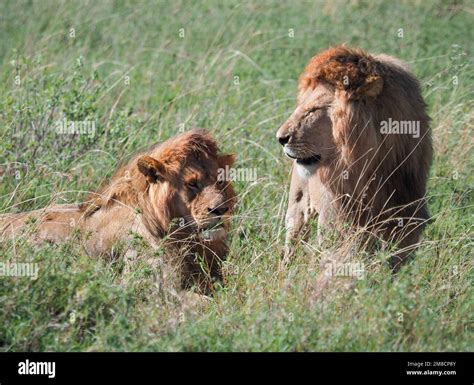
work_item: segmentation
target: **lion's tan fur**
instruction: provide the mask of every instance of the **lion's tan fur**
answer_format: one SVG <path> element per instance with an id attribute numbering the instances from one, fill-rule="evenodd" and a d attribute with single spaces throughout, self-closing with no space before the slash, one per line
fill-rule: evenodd
<path id="1" fill-rule="evenodd" d="M 335 149 L 306 181 L 294 173 L 290 189 L 290 200 L 287 217 L 287 255 L 291 240 L 298 237 L 306 222 L 313 214 L 319 214 L 321 227 L 344 221 L 365 228 L 368 232 L 389 242 L 397 244 L 402 251 L 394 256 L 391 264 L 395 267 L 408 256 L 418 241 L 423 227 L 429 218 L 425 199 L 427 179 L 432 159 L 432 146 L 428 115 L 418 82 L 401 61 L 386 55 L 372 56 L 361 50 L 340 46 L 323 52 L 313 57 L 300 78 L 297 110 L 311 105 L 311 97 L 317 90 L 333 96 L 328 113 L 331 119 L 331 124 L 326 131 L 313 139 L 315 144 L 328 134 Z M 419 122 L 419 136 L 381 134 L 381 122 L 390 120 L 395 121 L 408 121 Z M 305 123 L 306 115 L 296 113 L 280 128 L 278 136 L 295 134 Z"/>
<path id="2" fill-rule="evenodd" d="M 95 192 L 91 193 L 84 203 L 77 205 L 57 205 L 25 213 L 5 214 L 0 217 L 0 235 L 4 238 L 12 238 L 20 236 L 29 220 L 34 220 L 36 229 L 31 236 L 34 240 L 60 243 L 72 237 L 74 229 L 79 229 L 84 235 L 85 248 L 90 255 L 111 255 L 118 240 L 130 245 L 132 233 L 139 234 L 151 247 L 173 249 L 172 255 L 182 254 L 177 264 L 183 273 L 183 286 L 189 286 L 196 282 L 195 275 L 199 281 L 220 277 L 220 264 L 227 254 L 226 234 L 229 228 L 229 221 L 236 198 L 230 182 L 216 186 L 217 170 L 233 163 L 233 156 L 220 154 L 215 140 L 204 130 L 191 130 L 152 147 L 148 150 L 135 156 L 128 162 L 117 170 L 109 181 Z M 226 211 L 222 216 L 223 229 L 214 231 L 218 238 L 204 239 L 197 233 L 199 224 L 193 222 L 193 218 L 201 219 L 201 225 L 206 226 L 207 220 L 215 220 L 207 208 L 217 205 L 226 206 Z M 190 177 L 197 178 L 203 183 L 202 191 L 198 192 L 187 200 L 185 179 Z M 155 174 L 146 174 L 151 170 L 144 168 L 150 160 L 159 170 L 151 169 Z M 208 272 L 201 271 L 202 261 L 196 261 L 196 254 L 203 258 Z"/>

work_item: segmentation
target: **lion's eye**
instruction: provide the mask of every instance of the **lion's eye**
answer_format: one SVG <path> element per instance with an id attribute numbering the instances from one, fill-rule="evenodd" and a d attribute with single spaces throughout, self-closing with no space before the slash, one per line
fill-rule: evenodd
<path id="1" fill-rule="evenodd" d="M 319 110 L 322 110 L 326 107 L 313 107 L 307 111 L 307 113 L 308 115 L 313 113 Z"/>
<path id="2" fill-rule="evenodd" d="M 199 185 L 198 182 L 193 180 L 194 181 L 191 181 L 187 182 L 187 185 L 190 189 L 194 190 L 198 190 L 199 189 Z"/>

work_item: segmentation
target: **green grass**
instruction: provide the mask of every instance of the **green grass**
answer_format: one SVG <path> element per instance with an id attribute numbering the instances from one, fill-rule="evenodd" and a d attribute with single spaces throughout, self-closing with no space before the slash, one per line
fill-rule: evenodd
<path id="1" fill-rule="evenodd" d="M 238 153 L 237 167 L 257 167 L 258 183 L 236 182 L 240 203 L 233 225 L 227 284 L 203 310 L 184 314 L 174 300 L 164 295 L 147 263 L 140 263 L 125 275 L 122 263 L 90 259 L 78 245 L 32 247 L 23 240 L 0 246 L 1 261 L 34 261 L 40 265 L 39 279 L 0 278 L 0 349 L 8 351 L 37 350 L 136 350 L 409 351 L 434 351 L 473 350 L 473 161 L 472 42 L 474 38 L 472 2 L 464 1 L 414 1 L 249 2 L 189 1 L 135 2 L 123 0 L 94 2 L 6 0 L 0 10 L 0 212 L 30 210 L 54 202 L 76 202 L 112 173 L 117 163 L 144 146 L 178 133 L 180 128 L 205 127 L 215 134 L 225 151 Z M 286 207 L 290 165 L 275 139 L 276 130 L 294 108 L 297 78 L 311 55 L 338 42 L 358 46 L 375 53 L 388 53 L 407 61 L 420 80 L 433 122 L 435 157 L 429 183 L 430 209 L 435 221 L 427 228 L 416 258 L 395 276 L 383 265 L 358 281 L 354 292 L 343 293 L 328 303 L 307 306 L 315 274 L 312 268 L 317 258 L 299 256 L 286 275 L 276 274 L 283 242 L 283 218 Z M 95 121 L 97 135 L 74 137 L 56 135 L 55 121 L 62 119 Z M 397 37 L 402 27 L 404 38 Z"/>

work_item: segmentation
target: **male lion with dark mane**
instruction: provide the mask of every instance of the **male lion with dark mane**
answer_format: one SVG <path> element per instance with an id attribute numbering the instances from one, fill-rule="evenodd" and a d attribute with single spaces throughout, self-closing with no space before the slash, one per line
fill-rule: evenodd
<path id="1" fill-rule="evenodd" d="M 373 56 L 359 49 L 338 46 L 320 53 L 311 59 L 299 80 L 297 107 L 290 117 L 278 130 L 277 137 L 287 156 L 294 159 L 286 222 L 286 236 L 284 262 L 288 263 L 294 250 L 292 244 L 302 233 L 307 236 L 307 222 L 312 217 L 318 215 L 318 239 L 322 229 L 329 228 L 344 233 L 338 225 L 342 222 L 352 228 L 364 229 L 365 234 L 385 244 L 396 246 L 390 261 L 395 271 L 410 256 L 419 241 L 422 230 L 429 218 L 425 196 L 427 180 L 432 158 L 432 142 L 428 116 L 417 79 L 407 70 L 407 66 L 398 59 L 385 55 Z"/>
<path id="2" fill-rule="evenodd" d="M 236 195 L 230 182 L 218 178 L 220 170 L 233 164 L 235 155 L 220 155 L 215 139 L 204 130 L 191 130 L 152 147 L 148 151 L 139 154 L 117 170 L 109 182 L 94 193 L 82 204 L 57 205 L 34 211 L 0 216 L 0 233 L 4 239 L 18 236 L 32 217 L 37 231 L 33 235 L 33 240 L 59 243 L 71 238 L 74 228 L 88 235 L 84 239 L 86 251 L 92 255 L 110 255 L 114 253 L 114 246 L 119 240 L 129 244 L 133 233 L 137 234 L 153 248 L 159 248 L 166 244 L 171 249 L 170 260 L 180 271 L 179 277 L 183 289 L 194 285 L 206 293 L 214 280 L 221 278 L 221 261 L 225 259 L 227 252 L 227 235 L 231 213 L 236 201 Z"/>

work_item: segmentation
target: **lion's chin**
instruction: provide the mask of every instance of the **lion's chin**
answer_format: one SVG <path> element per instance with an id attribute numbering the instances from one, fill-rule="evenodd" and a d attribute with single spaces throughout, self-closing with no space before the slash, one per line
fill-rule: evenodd
<path id="1" fill-rule="evenodd" d="M 313 166 L 321 162 L 321 156 L 317 154 L 315 154 L 308 156 L 302 155 L 294 151 L 290 148 L 286 146 L 285 145 L 284 150 L 285 155 L 292 159 L 294 159 L 298 165 L 307 166 Z"/>
<path id="2" fill-rule="evenodd" d="M 290 158 L 295 160 L 296 167 L 298 175 L 302 178 L 308 178 L 315 173 L 321 161 L 321 155 L 312 155 L 308 157 L 301 157 L 301 155 L 296 153 L 289 148 L 285 146 L 284 151 L 286 155 Z"/>
<path id="3" fill-rule="evenodd" d="M 310 177 L 315 174 L 318 167 L 317 164 L 301 164 L 297 162 L 296 164 L 296 168 L 298 175 L 302 178 L 306 179 Z"/>
<path id="4" fill-rule="evenodd" d="M 206 229 L 199 231 L 199 236 L 202 240 L 207 242 L 211 242 L 224 239 L 226 236 L 226 230 L 222 227 L 216 227 L 218 228 Z"/>

